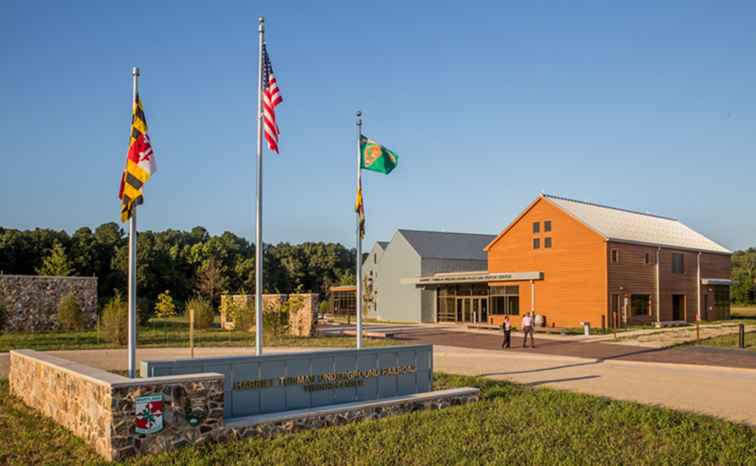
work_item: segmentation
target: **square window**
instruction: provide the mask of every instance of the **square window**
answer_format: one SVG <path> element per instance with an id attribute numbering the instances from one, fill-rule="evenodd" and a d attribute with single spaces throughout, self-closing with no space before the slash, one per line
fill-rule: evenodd
<path id="1" fill-rule="evenodd" d="M 538 222 L 534 222 L 532 225 L 532 229 L 533 233 L 539 233 L 540 231 L 540 223 Z"/>
<path id="2" fill-rule="evenodd" d="M 544 221 L 544 232 L 551 232 L 552 228 L 552 226 L 551 221 L 547 220 L 548 221 Z"/>
<path id="3" fill-rule="evenodd" d="M 539 249 L 540 247 L 540 239 L 538 238 L 534 238 L 533 241 L 533 249 Z"/>
<path id="4" fill-rule="evenodd" d="M 552 246 L 552 238 L 550 237 L 546 237 L 544 240 L 544 247 L 547 248 L 551 248 Z"/>

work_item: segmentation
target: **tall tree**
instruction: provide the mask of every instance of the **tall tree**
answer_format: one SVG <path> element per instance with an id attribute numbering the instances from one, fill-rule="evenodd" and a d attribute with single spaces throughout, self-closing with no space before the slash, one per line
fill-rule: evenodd
<path id="1" fill-rule="evenodd" d="M 36 270 L 39 275 L 58 276 L 69 276 L 74 270 L 73 265 L 66 255 L 62 245 L 57 241 L 55 241 L 47 256 L 43 260 L 41 267 Z"/>
<path id="2" fill-rule="evenodd" d="M 197 289 L 203 296 L 207 297 L 211 304 L 215 305 L 217 296 L 228 287 L 227 269 L 212 255 L 202 267 L 198 275 L 197 282 Z"/>

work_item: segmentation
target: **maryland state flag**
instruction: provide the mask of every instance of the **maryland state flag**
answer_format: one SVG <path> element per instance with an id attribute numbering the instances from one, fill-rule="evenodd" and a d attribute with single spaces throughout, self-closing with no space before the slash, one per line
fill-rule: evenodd
<path id="1" fill-rule="evenodd" d="M 123 223 L 131 218 L 135 205 L 143 203 L 142 187 L 157 170 L 152 147 L 147 133 L 148 129 L 143 107 L 139 94 L 137 92 L 133 106 L 133 110 L 130 141 L 127 156 L 126 166 L 123 172 L 120 184 L 119 195 L 121 202 L 120 218 Z"/>
<path id="2" fill-rule="evenodd" d="M 358 180 L 358 186 L 355 203 L 355 211 L 359 217 L 359 224 L 360 238 L 364 240 L 365 232 L 365 212 L 363 198 L 362 189 L 361 174 Z"/>
<path id="3" fill-rule="evenodd" d="M 361 162 L 361 168 L 386 174 L 389 174 L 393 169 L 397 167 L 399 158 L 397 154 L 387 148 L 364 136 L 360 136 Z"/>

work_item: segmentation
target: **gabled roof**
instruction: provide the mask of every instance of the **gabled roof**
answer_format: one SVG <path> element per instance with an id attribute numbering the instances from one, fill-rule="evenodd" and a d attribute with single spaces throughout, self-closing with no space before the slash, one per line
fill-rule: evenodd
<path id="1" fill-rule="evenodd" d="M 496 237 L 493 235 L 423 231 L 401 229 L 397 232 L 402 235 L 421 258 L 459 259 L 487 261 L 487 255 L 482 249 Z"/>
<path id="2" fill-rule="evenodd" d="M 675 218 L 667 217 L 612 207 L 550 195 L 543 195 L 575 218 L 598 232 L 610 241 L 638 243 L 730 254 L 731 251 L 692 229 Z"/>
<path id="3" fill-rule="evenodd" d="M 521 213 L 496 239 L 500 238 L 539 201 L 544 199 L 552 203 L 576 220 L 608 241 L 622 242 L 676 248 L 689 250 L 731 254 L 731 251 L 687 226 L 675 218 L 661 216 L 587 202 L 546 194 L 542 194 Z M 485 248 L 492 247 L 493 242 Z"/>

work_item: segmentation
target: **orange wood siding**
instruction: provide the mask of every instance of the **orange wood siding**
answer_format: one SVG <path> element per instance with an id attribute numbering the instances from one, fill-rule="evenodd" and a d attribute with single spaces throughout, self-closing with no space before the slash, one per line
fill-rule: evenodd
<path id="1" fill-rule="evenodd" d="M 606 243 L 602 237 L 571 217 L 546 198 L 541 198 L 532 205 L 529 210 L 496 241 L 488 248 L 488 270 L 493 273 L 510 272 L 544 272 L 544 279 L 535 281 L 535 313 L 546 316 L 547 326 L 568 327 L 578 327 L 581 321 L 589 321 L 593 327 L 600 327 L 607 308 L 607 278 Z M 520 316 L 511 316 L 514 324 L 519 325 L 522 316 L 531 309 L 531 297 L 530 282 L 520 282 L 492 283 L 491 285 L 519 285 L 520 303 Z M 532 243 L 534 238 L 541 238 L 541 248 L 534 251 Z M 503 320 L 504 315 L 494 315 L 488 320 L 498 324 Z M 540 222 L 540 233 L 532 233 L 532 222 Z M 544 223 L 548 219 L 552 224 L 552 232 L 544 232 Z M 551 249 L 543 248 L 546 237 L 552 237 Z"/>

